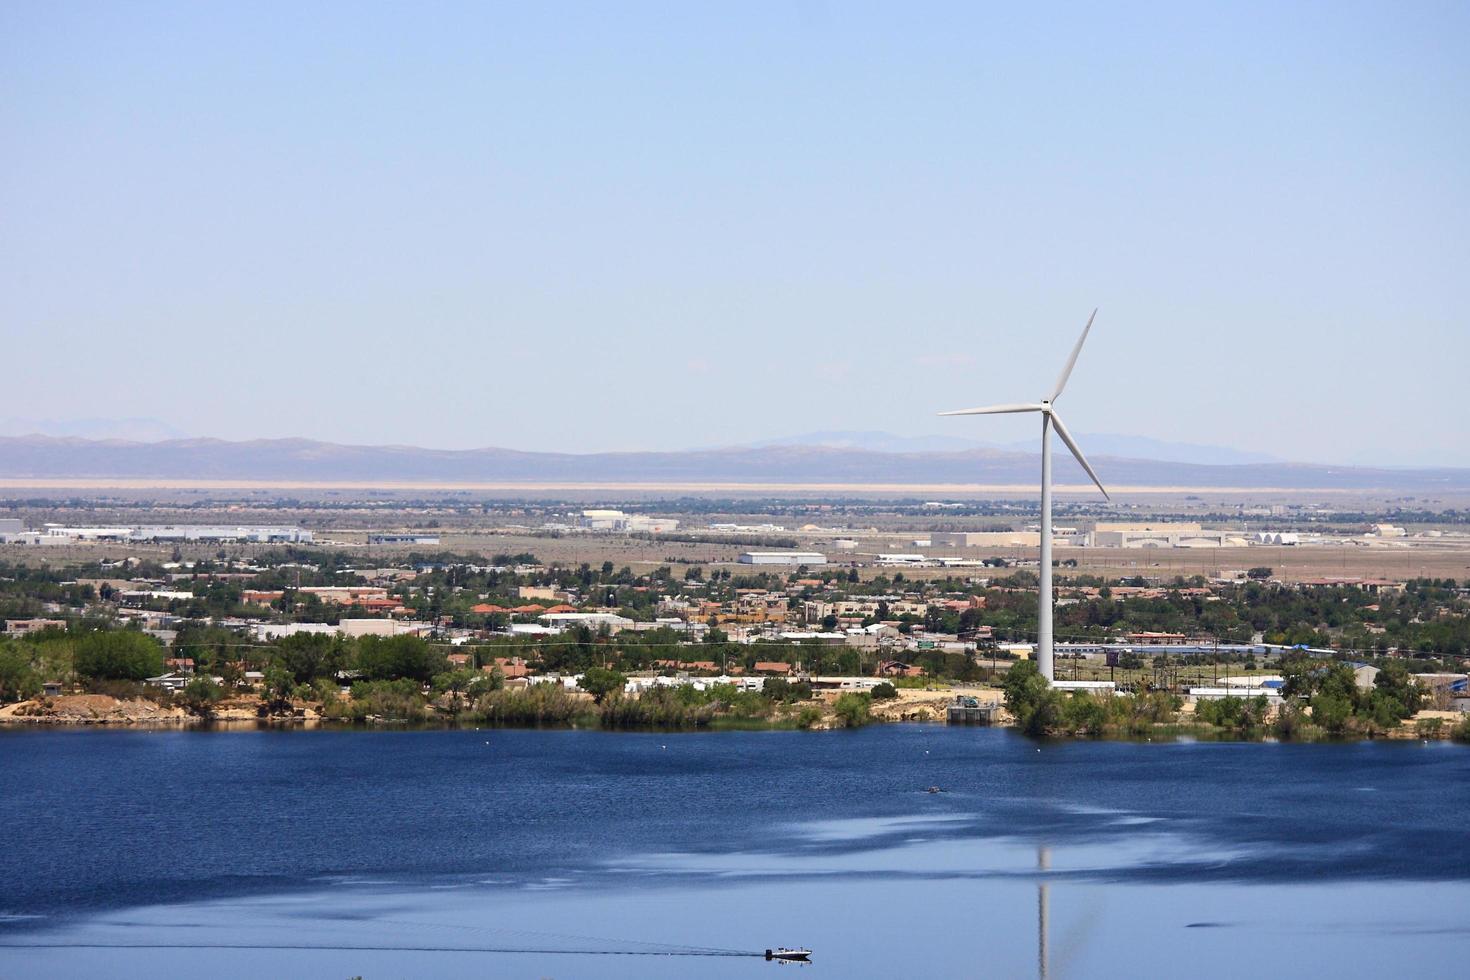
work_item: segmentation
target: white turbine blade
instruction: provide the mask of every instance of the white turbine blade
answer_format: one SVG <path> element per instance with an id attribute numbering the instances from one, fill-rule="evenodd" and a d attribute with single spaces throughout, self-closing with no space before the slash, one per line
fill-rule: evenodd
<path id="1" fill-rule="evenodd" d="M 1109 502 L 1111 498 L 1058 415 L 1053 411 L 1051 415 L 1051 420 L 1057 433 L 1079 463 Z"/>
<path id="2" fill-rule="evenodd" d="M 937 413 L 942 416 L 975 415 L 982 414 L 998 414 L 1036 412 L 1045 410 L 1045 405 L 1038 403 L 1016 403 L 1014 404 L 1004 404 L 960 410 Z"/>
<path id="3" fill-rule="evenodd" d="M 1072 371 L 1095 318 L 1097 310 L 1095 308 L 1087 323 L 1057 381 L 1055 388 L 1050 397 L 1049 401 L 1054 402 L 1062 392 Z"/>

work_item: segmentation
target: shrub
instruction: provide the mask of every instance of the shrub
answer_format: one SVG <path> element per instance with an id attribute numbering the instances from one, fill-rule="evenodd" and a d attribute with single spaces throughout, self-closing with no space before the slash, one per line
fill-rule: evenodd
<path id="1" fill-rule="evenodd" d="M 362 721 L 371 716 L 394 721 L 419 721 L 425 716 L 425 702 L 420 685 L 410 680 L 401 679 L 390 681 L 360 681 L 351 687 L 351 701 L 345 702 L 336 701 L 324 707 L 329 717 Z"/>
<path id="2" fill-rule="evenodd" d="M 663 688 L 652 688 L 637 698 L 614 696 L 603 705 L 598 719 L 604 726 L 612 728 L 647 727 L 670 728 L 702 727 L 709 724 L 718 713 L 721 704 L 713 695 L 702 702 L 691 702 L 680 696 L 679 689 Z M 763 711 L 769 711 L 769 702 L 751 692 L 748 696 Z"/>
<path id="3" fill-rule="evenodd" d="M 839 696 L 834 703 L 834 711 L 838 720 L 846 727 L 860 727 L 868 723 L 871 719 L 871 697 L 865 693 L 848 692 Z"/>
<path id="4" fill-rule="evenodd" d="M 785 678 L 777 677 L 770 677 L 765 680 L 761 692 L 762 696 L 773 702 L 784 703 L 793 703 L 799 701 L 811 700 L 812 690 L 810 683 L 803 681 L 794 683 Z"/>
<path id="5" fill-rule="evenodd" d="M 42 682 L 31 666 L 29 658 L 20 647 L 8 645 L 0 647 L 0 703 L 28 699 L 41 691 Z"/>
<path id="6" fill-rule="evenodd" d="M 311 699 L 320 702 L 324 705 L 335 703 L 341 700 L 341 688 L 334 680 L 323 677 L 318 677 L 313 681 Z"/>
<path id="7" fill-rule="evenodd" d="M 1288 699 L 1280 707 L 1271 728 L 1272 734 L 1283 740 L 1292 740 L 1309 738 L 1317 731 L 1304 711 L 1300 702 L 1294 699 Z"/>
<path id="8" fill-rule="evenodd" d="M 207 717 L 213 714 L 214 707 L 223 697 L 224 693 L 221 687 L 212 678 L 201 676 L 193 679 L 185 686 L 180 695 L 180 703 L 194 713 Z"/>
<path id="9" fill-rule="evenodd" d="M 1263 726 L 1268 712 L 1268 703 L 1264 695 L 1252 698 L 1234 697 L 1200 701 L 1196 707 L 1196 718 L 1201 722 L 1244 733 L 1253 732 Z"/>
<path id="10" fill-rule="evenodd" d="M 109 679 L 105 678 L 88 678 L 83 688 L 87 693 L 110 696 L 120 700 L 137 699 L 151 694 L 152 698 L 163 703 L 168 702 L 170 693 L 158 688 L 149 688 L 137 681 Z"/>
<path id="11" fill-rule="evenodd" d="M 1095 735 L 1102 732 L 1108 721 L 1108 712 L 1101 702 L 1086 692 L 1079 692 L 1068 698 L 1063 698 L 1060 705 L 1060 718 L 1062 727 L 1069 731 Z"/>
<path id="12" fill-rule="evenodd" d="M 883 682 L 876 685 L 870 692 L 873 700 L 891 700 L 898 698 L 898 691 L 891 683 Z"/>
<path id="13" fill-rule="evenodd" d="M 488 724 L 521 725 L 568 725 L 587 714 L 588 704 L 555 684 L 539 684 L 525 688 L 496 690 L 482 695 L 476 704 L 471 717 Z"/>

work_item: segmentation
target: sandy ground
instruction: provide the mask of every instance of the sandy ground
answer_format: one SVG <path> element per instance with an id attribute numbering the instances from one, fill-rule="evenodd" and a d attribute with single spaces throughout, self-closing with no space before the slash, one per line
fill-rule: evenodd
<path id="1" fill-rule="evenodd" d="M 881 721 L 945 721 L 947 708 L 959 696 L 975 697 L 981 705 L 1001 704 L 1002 692 L 997 689 L 973 687 L 957 687 L 931 690 L 900 689 L 898 699 L 873 702 L 872 714 Z"/>
<path id="2" fill-rule="evenodd" d="M 1059 561 L 1076 560 L 1076 567 L 1058 568 L 1056 578 L 1059 585 L 1076 575 L 1092 575 L 1110 579 L 1138 576 L 1169 581 L 1178 576 L 1212 576 L 1259 566 L 1271 567 L 1278 578 L 1287 581 L 1332 577 L 1379 578 L 1401 580 L 1418 577 L 1470 579 L 1470 547 L 1419 545 L 1402 548 L 1370 547 L 1264 547 L 1201 549 L 1171 549 L 1057 548 L 1055 554 Z M 674 564 L 676 577 L 682 578 L 681 565 L 724 565 L 739 573 L 791 570 L 774 566 L 758 568 L 736 564 L 739 554 L 752 546 L 714 542 L 686 542 L 597 535 L 541 536 L 524 532 L 444 530 L 439 547 L 408 545 L 366 547 L 361 530 L 336 536 L 329 531 L 320 534 L 315 547 L 326 548 L 338 541 L 350 551 L 387 562 L 414 552 L 445 551 L 488 558 L 496 554 L 533 553 L 542 563 L 628 565 L 640 573 L 662 564 Z M 130 556 L 166 559 L 174 552 L 174 544 L 113 544 L 46 547 L 0 546 L 0 559 L 31 564 L 58 564 Z M 1006 568 L 905 568 L 901 570 L 909 580 L 1005 576 Z M 1035 561 L 1035 549 L 975 549 L 925 549 L 975 559 L 998 557 Z M 829 540 L 797 535 L 800 550 L 818 550 L 836 562 L 870 563 L 873 556 L 832 551 Z M 181 547 L 186 557 L 213 557 L 219 545 Z M 229 545 L 229 554 L 248 556 L 272 549 L 268 546 Z M 859 571 L 864 580 L 896 571 L 864 564 Z"/>
<path id="3" fill-rule="evenodd" d="M 146 700 L 121 700 L 105 695 L 64 695 L 21 702 L 0 708 L 0 723 L 27 724 L 166 724 L 188 723 L 197 720 L 182 708 L 167 708 Z"/>

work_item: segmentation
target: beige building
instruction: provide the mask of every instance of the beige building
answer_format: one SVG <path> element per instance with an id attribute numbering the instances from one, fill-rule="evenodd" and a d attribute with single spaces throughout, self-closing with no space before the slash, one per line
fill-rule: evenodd
<path id="1" fill-rule="evenodd" d="M 314 595 L 324 602 L 340 605 L 359 604 L 368 601 L 385 601 L 388 597 L 386 588 L 377 587 L 336 586 L 324 586 L 320 587 L 303 587 L 298 591 L 303 594 Z"/>
<path id="2" fill-rule="evenodd" d="M 1040 543 L 1040 533 L 1035 531 L 1000 531 L 996 532 L 933 532 L 930 536 L 931 547 L 952 547 L 967 548 L 974 547 L 997 548 L 1037 548 Z"/>
<path id="3" fill-rule="evenodd" d="M 1203 528 L 1200 524 L 1187 522 L 1137 523 L 1099 522 L 1092 534 L 1092 544 L 1096 547 L 1129 548 L 1169 548 L 1242 547 L 1247 544 L 1245 538 L 1225 530 Z"/>
<path id="4" fill-rule="evenodd" d="M 396 635 L 425 632 L 430 628 L 429 624 L 407 622 L 388 619 L 341 619 L 336 630 L 344 636 L 353 638 L 367 636 L 391 637 Z"/>

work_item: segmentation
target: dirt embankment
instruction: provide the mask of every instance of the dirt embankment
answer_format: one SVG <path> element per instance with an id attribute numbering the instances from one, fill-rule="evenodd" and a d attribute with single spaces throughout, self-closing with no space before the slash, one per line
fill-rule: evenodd
<path id="1" fill-rule="evenodd" d="M 98 694 L 75 694 L 38 698 L 0 707 L 0 724 L 156 726 L 176 726 L 202 724 L 221 725 L 230 723 L 271 724 L 316 723 L 321 716 L 317 706 L 304 702 L 294 702 L 290 711 L 269 713 L 261 698 L 252 694 L 237 695 L 220 702 L 206 717 L 179 706 L 162 705 L 146 699 L 124 699 Z"/>
<path id="2" fill-rule="evenodd" d="M 162 706 L 151 701 L 140 699 L 119 699 L 108 695 L 80 694 L 33 699 L 0 708 L 0 723 L 25 724 L 90 724 L 113 725 L 188 724 L 200 720 L 182 708 Z"/>
<path id="3" fill-rule="evenodd" d="M 948 705 L 953 704 L 957 695 L 975 697 L 981 705 L 999 704 L 1003 693 L 997 689 L 977 688 L 949 688 L 940 690 L 899 689 L 897 699 L 873 701 L 871 711 L 875 720 L 886 722 L 919 721 L 946 721 Z"/>

